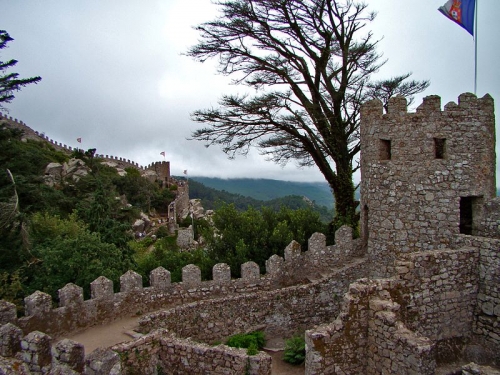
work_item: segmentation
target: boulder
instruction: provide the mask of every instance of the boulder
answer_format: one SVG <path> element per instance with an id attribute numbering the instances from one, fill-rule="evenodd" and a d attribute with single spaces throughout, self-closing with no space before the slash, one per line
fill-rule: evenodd
<path id="1" fill-rule="evenodd" d="M 53 162 L 54 163 L 49 163 L 45 169 L 45 175 L 48 175 L 53 176 L 60 179 L 62 175 L 63 167 L 63 165 L 62 164 Z"/>
<path id="2" fill-rule="evenodd" d="M 85 176 L 89 174 L 90 170 L 82 160 L 73 158 L 68 161 L 68 162 L 63 164 L 62 172 L 62 176 L 67 179 L 71 178 L 75 182 L 79 181 L 80 178 Z"/>
<path id="3" fill-rule="evenodd" d="M 147 179 L 151 182 L 155 182 L 159 177 L 157 173 L 155 171 L 151 170 L 147 170 L 141 173 L 141 175 L 142 177 Z"/>
<path id="4" fill-rule="evenodd" d="M 145 224 L 144 220 L 141 219 L 137 219 L 132 226 L 133 231 L 136 232 L 144 232 L 145 228 Z"/>
<path id="5" fill-rule="evenodd" d="M 56 184 L 61 182 L 63 169 L 63 165 L 59 163 L 49 163 L 45 169 L 44 182 L 47 185 L 51 187 L 55 186 Z"/>

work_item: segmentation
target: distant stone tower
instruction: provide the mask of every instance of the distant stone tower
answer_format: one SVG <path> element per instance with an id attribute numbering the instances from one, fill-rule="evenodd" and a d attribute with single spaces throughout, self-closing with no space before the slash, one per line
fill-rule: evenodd
<path id="1" fill-rule="evenodd" d="M 151 169 L 155 171 L 158 175 L 158 179 L 162 182 L 162 186 L 165 187 L 169 186 L 170 180 L 170 162 L 168 161 L 164 161 L 160 162 L 156 162 L 152 165 Z"/>
<path id="2" fill-rule="evenodd" d="M 373 276 L 385 276 L 391 273 L 394 261 L 400 254 L 448 247 L 455 233 L 473 234 L 482 217 L 483 202 L 496 196 L 495 163 L 495 135 L 494 102 L 489 94 L 478 100 L 474 94 L 460 94 L 459 104 L 448 103 L 442 112 L 440 96 L 426 97 L 415 113 L 408 113 L 406 99 L 402 97 L 391 98 L 387 114 L 383 114 L 383 106 L 379 100 L 370 101 L 361 110 L 361 232 L 366 249 L 375 266 Z"/>

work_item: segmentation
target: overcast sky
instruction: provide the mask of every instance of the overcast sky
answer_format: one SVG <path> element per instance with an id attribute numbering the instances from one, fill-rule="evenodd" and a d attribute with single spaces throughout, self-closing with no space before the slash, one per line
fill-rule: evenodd
<path id="1" fill-rule="evenodd" d="M 98 153 L 124 157 L 144 165 L 165 159 L 160 154 L 163 150 L 175 176 L 188 169 L 189 175 L 230 178 L 247 177 L 302 181 L 324 181 L 317 168 L 297 169 L 293 163 L 284 168 L 266 161 L 255 152 L 248 156 L 231 160 L 217 147 L 204 148 L 202 142 L 186 140 L 199 125 L 189 119 L 194 110 L 215 106 L 221 94 L 235 91 L 228 78 L 216 74 L 215 62 L 198 63 L 181 54 L 197 42 L 198 34 L 192 27 L 217 16 L 217 8 L 208 0 L 43 0 L 0 0 L 0 29 L 4 29 L 15 39 L 0 55 L 0 60 L 17 59 L 19 64 L 8 72 L 19 72 L 22 78 L 40 75 L 43 80 L 37 85 L 31 85 L 16 94 L 16 99 L 8 106 L 9 114 L 57 141 L 75 147 L 79 145 L 75 139 L 82 137 L 82 148 L 97 148 Z M 430 79 L 431 87 L 415 101 L 419 104 L 423 95 L 441 95 L 443 107 L 449 101 L 456 101 L 460 93 L 474 91 L 474 41 L 470 34 L 436 11 L 447 0 L 369 0 L 369 8 L 379 13 L 372 25 L 374 36 L 381 39 L 379 50 L 389 62 L 378 73 L 378 79 L 413 71 L 413 79 Z M 478 0 L 478 97 L 489 92 L 500 105 L 499 35 L 500 0 Z"/>

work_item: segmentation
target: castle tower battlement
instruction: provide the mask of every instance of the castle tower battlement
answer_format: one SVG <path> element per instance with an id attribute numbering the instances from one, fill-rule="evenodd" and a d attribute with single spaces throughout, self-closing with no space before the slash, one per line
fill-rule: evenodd
<path id="1" fill-rule="evenodd" d="M 388 113 L 384 114 L 382 104 L 378 99 L 367 103 L 361 112 L 361 186 L 362 234 L 369 254 L 377 264 L 389 266 L 403 253 L 444 248 L 450 245 L 452 234 L 473 234 L 481 219 L 483 202 L 496 196 L 495 163 L 495 135 L 494 102 L 491 96 L 487 95 L 479 99 L 471 93 L 460 94 L 458 104 L 448 102 L 442 112 L 440 96 L 427 96 L 414 113 L 408 113 L 406 99 L 402 97 L 392 98 L 388 105 Z M 378 267 L 382 276 L 391 272 L 388 268 Z"/>

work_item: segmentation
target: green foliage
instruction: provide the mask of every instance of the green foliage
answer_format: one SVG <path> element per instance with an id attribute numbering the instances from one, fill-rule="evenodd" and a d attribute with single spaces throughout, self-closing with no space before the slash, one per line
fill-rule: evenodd
<path id="1" fill-rule="evenodd" d="M 192 190 L 198 188 L 197 183 L 209 189 L 215 189 L 216 192 L 225 193 L 231 195 L 237 195 L 241 197 L 249 197 L 257 201 L 269 202 L 279 198 L 290 197 L 295 197 L 300 198 L 296 201 L 303 201 L 303 197 L 306 196 L 318 206 L 326 206 L 329 210 L 333 208 L 334 201 L 331 190 L 326 182 L 297 182 L 266 179 L 253 179 L 247 178 L 225 179 L 205 177 L 193 177 L 189 179 L 190 189 L 190 195 L 192 195 Z M 229 202 L 226 197 L 222 200 Z M 300 208 L 298 207 L 289 207 L 292 208 Z"/>
<path id="2" fill-rule="evenodd" d="M 89 231 L 88 227 L 73 214 L 66 219 L 62 219 L 48 214 L 36 213 L 31 220 L 32 224 L 31 235 L 33 243 L 31 252 L 34 258 L 27 272 L 27 288 L 29 293 L 39 290 L 50 294 L 56 298 L 56 291 L 68 283 L 73 283 L 84 288 L 85 294 L 88 298 L 90 283 L 101 275 L 113 280 L 116 284 L 121 275 L 128 270 L 131 264 L 131 259 L 114 244 L 103 242 L 99 234 Z"/>
<path id="3" fill-rule="evenodd" d="M 138 208 L 146 212 L 149 212 L 153 209 L 163 213 L 167 211 L 168 206 L 175 198 L 175 193 L 174 193 L 168 189 L 161 189 L 158 184 L 152 182 L 142 177 L 137 169 L 133 168 L 126 168 L 127 175 L 123 176 L 117 176 L 113 179 L 113 183 L 116 187 L 118 194 L 127 196 L 127 202 Z"/>
<path id="4" fill-rule="evenodd" d="M 154 269 L 160 266 L 171 272 L 171 278 L 172 282 L 178 282 L 182 281 L 182 268 L 187 265 L 193 264 L 199 267 L 201 271 L 202 280 L 212 279 L 212 268 L 215 264 L 214 260 L 210 258 L 209 254 L 204 249 L 198 249 L 187 252 L 183 252 L 178 249 L 175 237 L 164 237 L 156 241 L 153 246 L 142 241 L 131 243 L 134 249 L 135 253 L 134 259 L 136 264 L 135 271 L 142 275 L 143 280 L 148 280 L 150 272 Z"/>
<path id="5" fill-rule="evenodd" d="M 303 336 L 295 336 L 285 341 L 285 347 L 283 359 L 284 361 L 293 365 L 297 365 L 302 364 L 305 360 L 305 340 Z"/>
<path id="6" fill-rule="evenodd" d="M 6 171 L 8 169 L 15 178 L 17 191 L 19 197 L 21 208 L 24 213 L 30 213 L 41 210 L 47 210 L 52 212 L 63 211 L 66 206 L 58 204 L 61 202 L 68 203 L 62 196 L 61 192 L 51 188 L 43 184 L 43 176 L 45 168 L 50 162 L 62 162 L 68 160 L 67 156 L 56 150 L 47 143 L 30 140 L 26 142 L 21 142 L 22 132 L 16 129 L 10 129 L 0 124 L 0 201 L 4 201 L 8 199 L 12 196 L 12 182 Z"/>
<path id="7" fill-rule="evenodd" d="M 14 98 L 13 92 L 18 91 L 25 86 L 32 83 L 37 83 L 42 79 L 39 76 L 35 77 L 20 79 L 18 73 L 6 73 L 5 71 L 15 66 L 18 61 L 14 59 L 7 61 L 0 61 L 0 109 L 3 109 L 4 103 L 10 103 Z M 5 30 L 0 30 L 0 50 L 7 48 L 7 43 L 8 43 L 14 40 Z"/>
<path id="8" fill-rule="evenodd" d="M 151 203 L 151 207 L 155 209 L 157 212 L 164 213 L 168 212 L 168 206 L 175 198 L 175 193 L 168 189 L 160 189 L 157 187 L 156 193 L 152 198 Z"/>
<path id="9" fill-rule="evenodd" d="M 223 180 L 197 177 L 196 179 L 191 179 L 189 184 L 190 192 L 190 198 L 195 199 L 201 199 L 205 209 L 216 209 L 220 202 L 233 203 L 238 211 L 242 211 L 250 207 L 261 209 L 265 207 L 278 211 L 284 206 L 293 209 L 311 209 L 320 214 L 321 220 L 326 223 L 331 221 L 334 215 L 331 193 L 328 189 L 327 185 L 298 183 L 260 179 L 239 179 Z M 324 205 L 318 205 L 316 200 L 311 201 L 304 199 L 304 195 L 315 197 L 321 201 L 321 204 L 326 204 L 331 208 L 328 208 Z M 254 189 L 250 191 L 244 182 L 248 183 Z M 255 197 L 265 197 L 265 200 L 260 200 Z M 209 184 L 215 186 L 215 188 L 209 187 Z M 220 188 L 229 190 L 215 190 Z M 326 186 L 326 191 L 321 190 Z M 196 180 L 204 181 L 202 183 Z M 207 185 L 204 184 L 206 180 Z M 248 194 L 248 196 L 241 195 Z"/>
<path id="10" fill-rule="evenodd" d="M 24 296 L 24 290 L 23 281 L 20 270 L 18 270 L 10 274 L 11 273 L 6 272 L 0 272 L 0 300 L 3 299 L 15 304 L 18 310 L 22 310 L 24 306 L 23 298 Z"/>
<path id="11" fill-rule="evenodd" d="M 261 331 L 256 331 L 246 334 L 237 334 L 229 337 L 225 344 L 228 346 L 238 348 L 247 348 L 247 355 L 254 355 L 258 353 L 259 349 L 263 349 L 265 342 L 265 334 Z"/>
<path id="12" fill-rule="evenodd" d="M 261 271 L 264 271 L 266 259 L 275 254 L 282 256 L 287 245 L 293 240 L 299 242 L 305 251 L 307 245 L 307 241 L 314 232 L 326 232 L 326 226 L 320 219 L 319 215 L 309 209 L 293 210 L 283 207 L 277 212 L 268 208 L 257 210 L 251 207 L 242 212 L 238 211 L 233 204 L 221 204 L 213 216 L 214 227 L 201 228 L 202 234 L 206 242 L 209 255 L 216 263 L 227 263 L 231 268 L 233 277 L 240 277 L 240 265 L 247 261 L 254 261 L 261 267 Z"/>
<path id="13" fill-rule="evenodd" d="M 156 233 L 157 239 L 161 239 L 169 236 L 169 232 L 167 227 L 165 226 L 161 226 L 157 229 Z"/>

